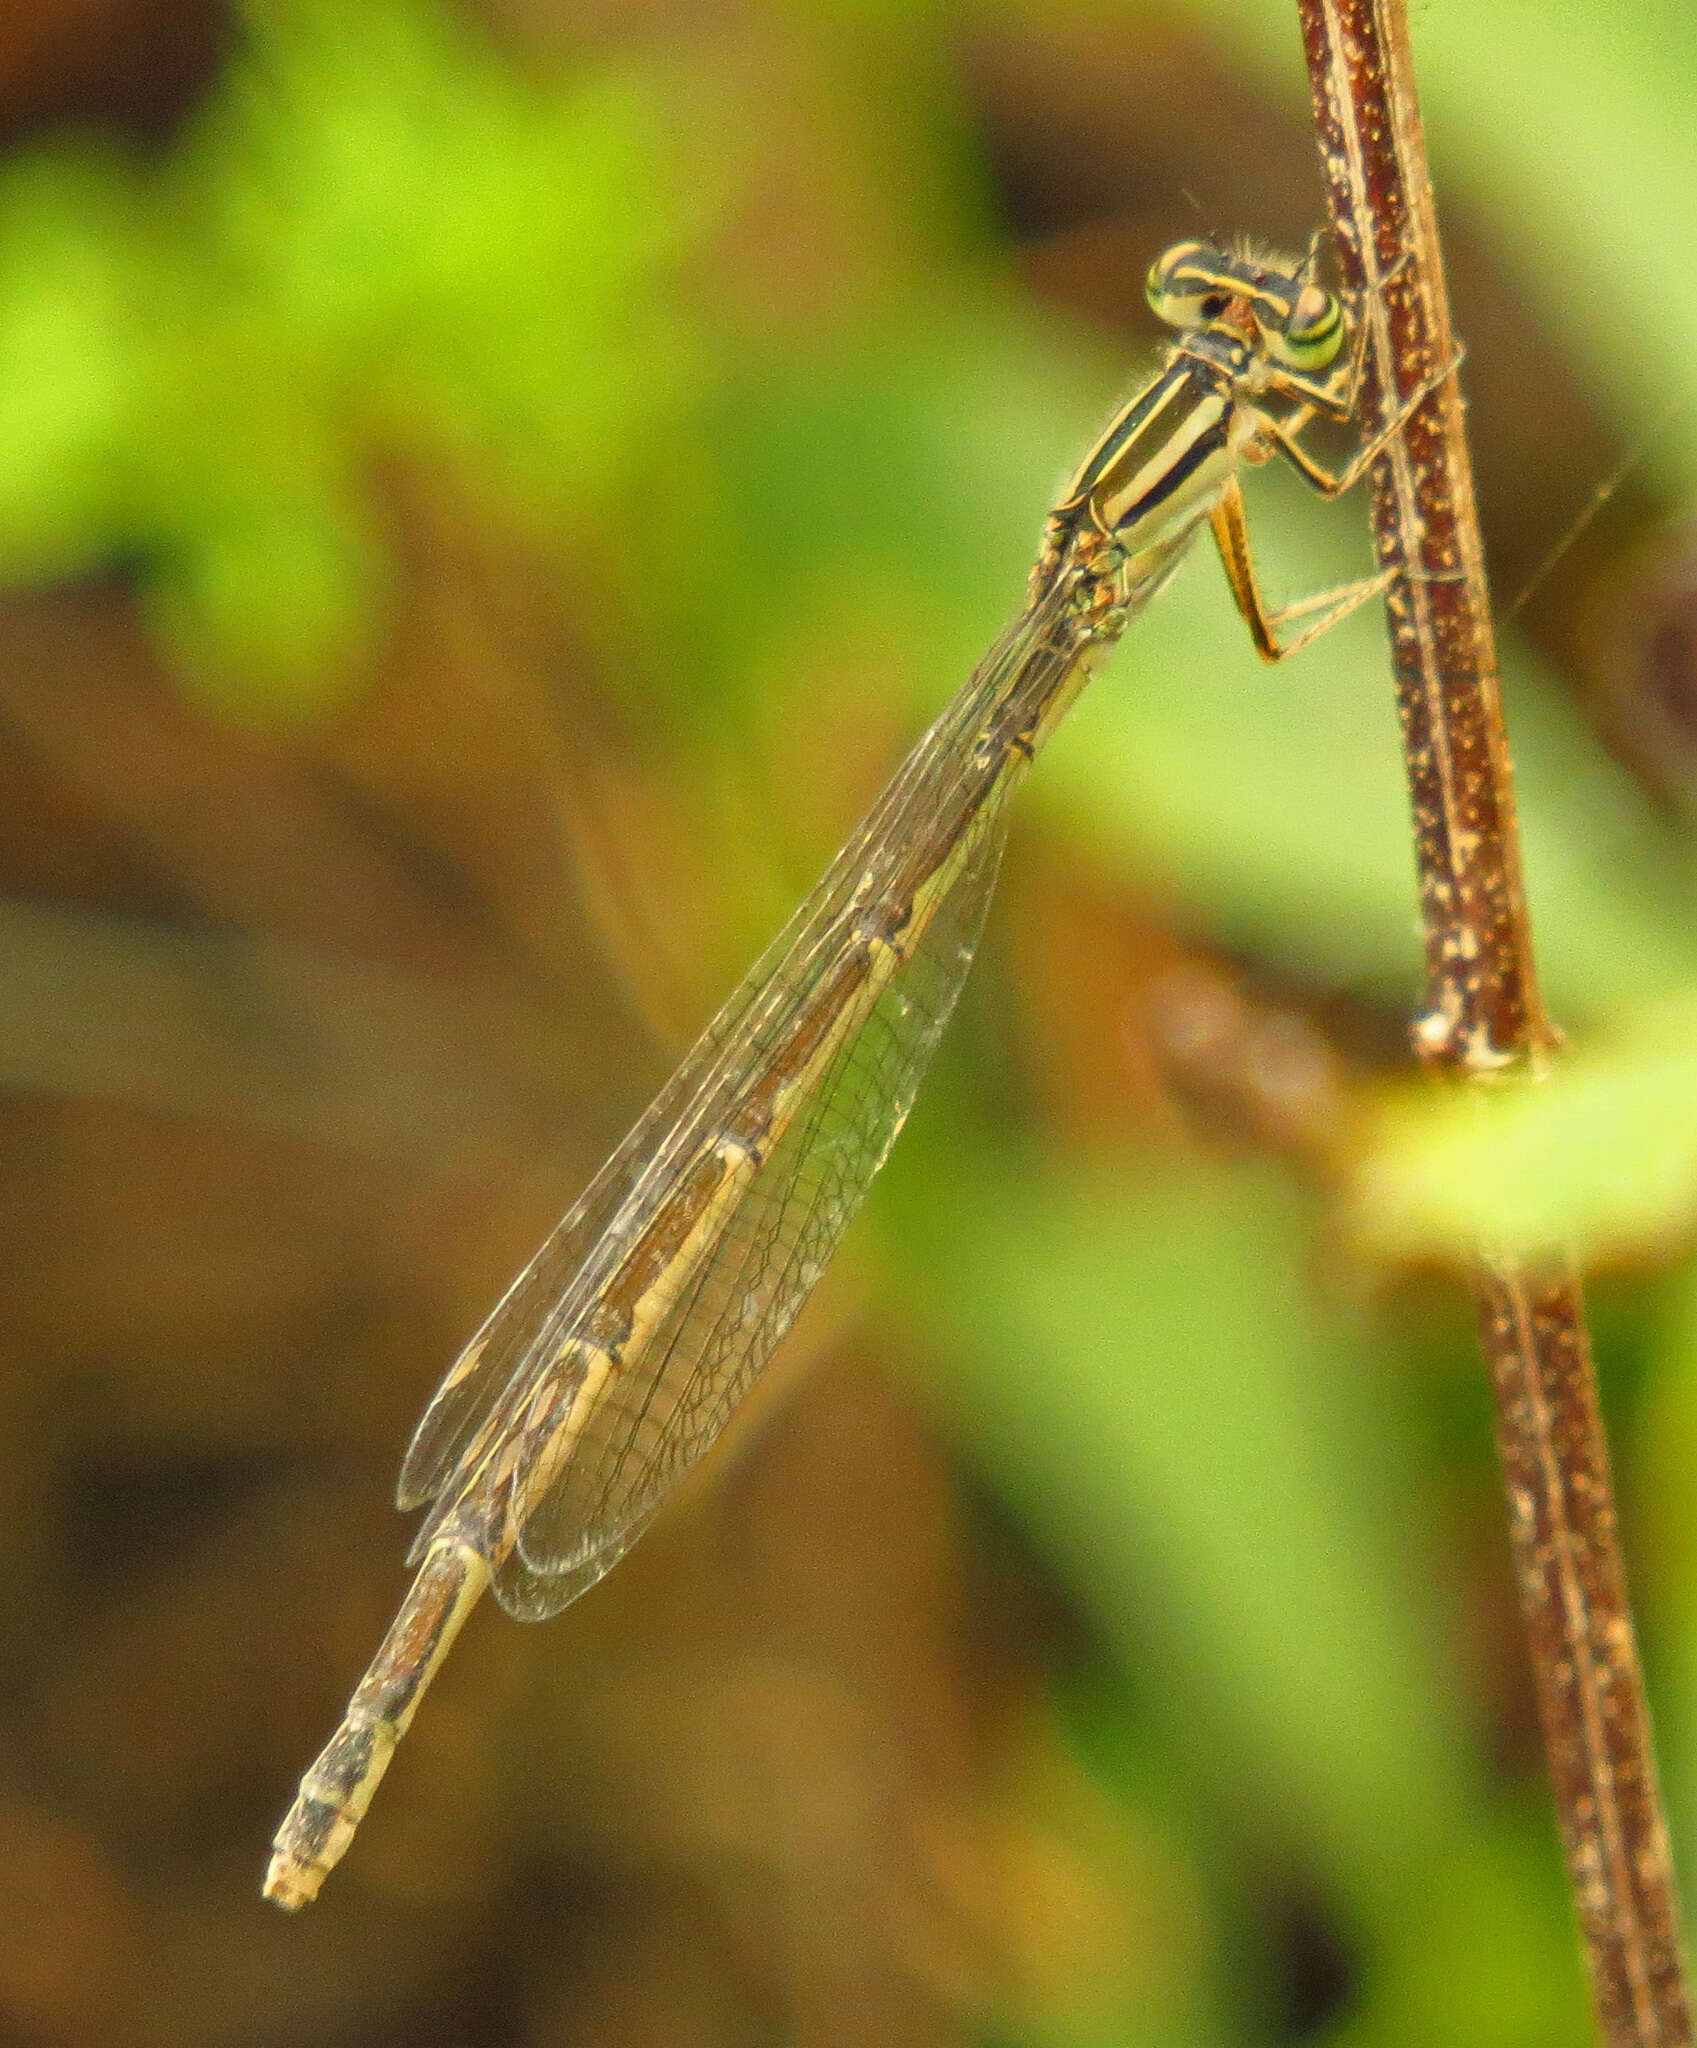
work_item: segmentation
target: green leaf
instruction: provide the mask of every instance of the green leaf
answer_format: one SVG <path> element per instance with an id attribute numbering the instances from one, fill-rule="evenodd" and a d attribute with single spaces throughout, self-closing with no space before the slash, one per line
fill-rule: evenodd
<path id="1" fill-rule="evenodd" d="M 1480 1249 L 1531 1256 L 1570 1248 L 1591 1261 L 1658 1252 L 1688 1236 L 1697 1222 L 1697 991 L 1625 1015 L 1602 1038 L 1563 1059 L 1543 1081 L 1505 1080 L 1495 1086 L 1398 1098 L 1377 1115 L 1347 1203 L 1348 1218 L 1358 1238 L 1381 1255 L 1468 1258 Z"/>

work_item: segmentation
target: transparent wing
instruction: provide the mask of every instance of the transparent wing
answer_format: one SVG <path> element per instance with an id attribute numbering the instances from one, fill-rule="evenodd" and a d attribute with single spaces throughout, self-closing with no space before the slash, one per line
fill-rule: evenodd
<path id="1" fill-rule="evenodd" d="M 631 1200 L 633 1184 L 668 1130 L 675 1127 L 703 1086 L 719 1044 L 737 1028 L 737 1018 L 728 1004 L 598 1174 L 505 1293 L 441 1382 L 418 1425 L 403 1462 L 396 1490 L 397 1506 L 410 1510 L 436 1500 L 453 1478 L 470 1450 L 482 1440 L 495 1409 L 514 1381 L 562 1352 L 559 1337 L 574 1307 L 570 1284 Z M 570 1371 L 570 1360 L 561 1356 L 562 1369 Z"/>
<path id="2" fill-rule="evenodd" d="M 831 869 L 705 1033 L 651 1108 L 473 1338 L 427 1410 L 405 1461 L 399 1491 L 403 1506 L 435 1501 L 414 1555 L 449 1513 L 476 1509 L 507 1603 L 521 1613 L 551 1612 L 612 1564 L 683 1468 L 701 1453 L 796 1313 L 893 1141 L 968 966 L 1000 854 L 1002 801 L 1028 760 L 1045 711 L 1081 667 L 1087 644 L 1076 619 L 1058 595 L 1037 603 L 1007 632 L 904 763 Z M 761 1129 L 749 1106 L 786 1062 L 803 1078 L 753 1170 L 708 1209 L 673 1270 L 688 1277 L 635 1347 L 615 1331 L 608 1302 L 634 1299 L 634 1278 L 674 1215 L 692 1216 L 684 1197 L 723 1153 L 726 1131 Z M 894 930 L 930 889 L 925 923 L 891 979 L 860 1012 L 845 1002 L 846 1036 L 808 1067 L 801 1055 L 832 1017 L 838 989 L 882 923 Z M 564 1472 L 550 1469 L 569 1433 L 572 1454 Z"/>
<path id="3" fill-rule="evenodd" d="M 781 1340 L 830 1260 L 899 1133 L 971 966 L 1006 839 L 999 792 L 957 880 L 931 917 L 924 939 L 841 1050 L 720 1228 L 629 1372 L 613 1374 L 589 1415 L 562 1470 L 528 1507 L 518 1527 L 516 1549 L 496 1572 L 496 1594 L 513 1613 L 533 1619 L 555 1612 L 610 1568 L 721 1429 Z M 514 1471 L 514 1493 L 526 1492 L 534 1464 L 548 1456 L 546 1426 Z"/>

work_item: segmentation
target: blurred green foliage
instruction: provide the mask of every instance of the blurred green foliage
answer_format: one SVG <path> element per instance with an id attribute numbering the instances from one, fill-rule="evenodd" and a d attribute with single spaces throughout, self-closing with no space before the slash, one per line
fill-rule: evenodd
<path id="1" fill-rule="evenodd" d="M 1474 1244 L 1496 1244 L 1537 1256 L 1571 1246 L 1592 1262 L 1630 1256 L 1687 1237 L 1697 1196 L 1697 995 L 1685 994 L 1613 1018 L 1606 1040 L 1590 1039 L 1539 1083 L 1504 1081 L 1491 1093 L 1387 1109 L 1357 1180 L 1355 1214 L 1364 1236 L 1382 1255 L 1464 1257 Z"/>
<path id="2" fill-rule="evenodd" d="M 797 347 L 685 304 L 676 272 L 706 248 L 742 142 L 684 152 L 667 99 L 632 69 L 592 70 L 567 88 L 528 76 L 425 0 L 249 0 L 245 43 L 220 91 L 164 162 L 143 167 L 79 144 L 19 158 L 0 184 L 0 576 L 22 582 L 127 562 L 183 685 L 218 715 L 271 726 L 326 716 L 356 692 L 386 628 L 392 571 L 367 479 L 388 449 L 457 464 L 542 527 L 643 507 L 642 542 L 670 571 L 644 621 L 646 712 L 702 751 L 744 749 L 759 788 L 761 737 L 808 708 L 808 652 L 849 615 L 902 650 L 879 673 L 891 717 L 910 722 L 940 701 L 1016 598 L 1045 496 L 1126 376 L 1119 348 L 1035 309 L 989 231 L 988 180 L 950 93 L 875 82 L 887 34 L 941 62 L 948 15 L 915 5 L 792 11 L 838 62 L 868 134 L 900 100 L 900 156 L 881 178 L 946 200 L 917 210 L 911 256 Z M 1246 1897 L 1256 1872 L 1299 1872 L 1352 1962 L 1352 2001 L 1329 2035 L 1349 2048 L 1554 2048 L 1588 2034 L 1553 1842 L 1533 1771 L 1504 1772 L 1461 1643 L 1468 1568 L 1442 1510 L 1486 1485 L 1483 1429 L 1434 1423 L 1474 1373 L 1463 1315 L 1399 1316 L 1343 1276 L 1326 1206 L 1274 1168 L 1141 1153 L 1090 1161 L 970 1077 L 952 1050 L 883 1191 L 885 1311 L 947 1361 L 924 1394 L 1040 1547 L 1104 1652 L 1076 1686 L 1074 1742 L 1128 1816 L 1159 1812 L 1226 1932 L 1190 2006 L 999 2035 L 1075 2048 L 1278 2039 Z M 1196 563 L 1146 619 L 1053 748 L 1029 800 L 1045 839 L 1113 889 L 1313 998 L 1411 1008 L 1420 967 L 1393 715 L 1365 618 L 1276 676 L 1257 668 L 1214 573 Z M 1615 1260 L 1684 1255 L 1697 1223 L 1697 859 L 1524 644 L 1504 649 L 1535 922 L 1552 1005 L 1583 1042 L 1561 1077 L 1481 1110 L 1423 1099 L 1388 1121 L 1357 1186 L 1360 1230 L 1391 1258 L 1568 1239 Z M 1655 414 L 1669 384 L 1697 390 L 1697 285 L 1679 253 L 1697 216 L 1697 15 L 1671 0 L 1612 8 L 1481 0 L 1420 13 L 1415 28 L 1439 187 L 1624 429 Z M 1688 1529 L 1697 1437 L 1697 1289 L 1684 1266 L 1643 1276 L 1622 1320 L 1646 1387 L 1622 1459 L 1630 1504 L 1648 1530 Z M 1127 38 L 1182 24 L 1242 90 L 1300 109 L 1294 25 L 1259 0 L 1024 13 Z M 1686 1535 L 1646 1568 L 1668 1772 L 1686 1861 L 1697 1851 L 1697 1546 Z M 1320 588 L 1357 563 L 1336 519 L 1270 478 L 1254 494 L 1273 588 Z M 1017 1091 L 1018 1059 L 986 994 L 962 1034 Z M 1697 475 L 1697 428 L 1688 412 L 1656 449 L 1668 491 Z M 798 886 L 830 840 L 810 814 L 774 858 Z M 755 857 L 723 884 L 768 913 L 772 877 Z"/>
<path id="3" fill-rule="evenodd" d="M 67 576 L 116 561 L 136 561 L 146 604 L 185 684 L 226 713 L 268 723 L 309 715 L 358 685 L 386 620 L 389 573 L 364 474 L 382 449 L 474 459 L 514 475 L 539 512 L 594 500 L 695 384 L 683 323 L 654 289 L 660 268 L 687 239 L 682 172 L 636 79 L 606 73 L 565 92 L 528 81 L 440 8 L 401 0 L 348 9 L 318 0 L 259 0 L 244 13 L 245 44 L 221 91 L 163 165 L 143 167 L 80 145 L 21 158 L 0 182 L 0 577 Z"/>

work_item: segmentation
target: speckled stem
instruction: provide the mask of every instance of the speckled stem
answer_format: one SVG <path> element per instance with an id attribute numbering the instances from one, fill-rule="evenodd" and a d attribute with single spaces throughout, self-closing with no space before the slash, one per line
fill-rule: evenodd
<path id="1" fill-rule="evenodd" d="M 1692 2040 L 1678 1909 L 1580 1288 L 1573 1272 L 1482 1255 L 1475 1276 L 1482 1346 L 1491 1373 L 1520 1604 L 1534 1667 L 1546 1750 L 1601 2039 L 1612 2048 L 1675 2048 Z M 1425 941 L 1428 989 L 1413 1041 L 1427 1066 L 1476 1086 L 1505 1070 L 1542 1064 L 1556 1039 L 1539 997 L 1524 892 L 1511 776 L 1459 383 L 1453 377 L 1420 406 L 1371 471 L 1372 521 L 1380 562 L 1398 573 L 1387 595 Z M 1456 355 L 1401 0 L 1298 0 L 1323 165 L 1343 276 L 1370 323 L 1365 418 L 1396 407 Z"/>

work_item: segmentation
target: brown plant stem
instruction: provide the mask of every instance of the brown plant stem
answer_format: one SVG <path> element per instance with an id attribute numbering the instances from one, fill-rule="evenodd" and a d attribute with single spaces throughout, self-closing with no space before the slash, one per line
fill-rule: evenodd
<path id="1" fill-rule="evenodd" d="M 1482 1253 L 1475 1274 L 1482 1347 L 1491 1373 L 1517 1583 L 1535 1675 L 1547 1756 L 1601 2038 L 1611 2048 L 1669 2048 L 1692 2041 L 1676 1896 L 1580 1287 L 1572 1270 Z M 1428 1067 L 1477 1086 L 1506 1069 L 1538 1070 L 1556 1039 L 1538 991 L 1522 878 L 1511 775 L 1460 392 L 1453 376 L 1420 405 L 1371 470 L 1372 524 L 1382 566 L 1396 573 L 1387 596 L 1424 930 L 1428 991 L 1413 1041 Z M 1455 353 L 1402 0 L 1298 0 L 1327 190 L 1343 276 L 1369 324 L 1366 418 L 1394 413 Z"/>

